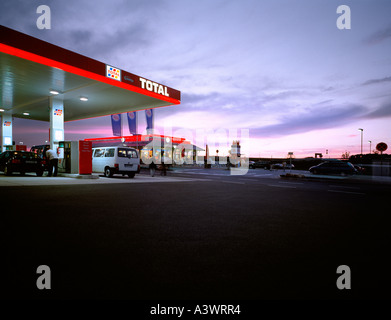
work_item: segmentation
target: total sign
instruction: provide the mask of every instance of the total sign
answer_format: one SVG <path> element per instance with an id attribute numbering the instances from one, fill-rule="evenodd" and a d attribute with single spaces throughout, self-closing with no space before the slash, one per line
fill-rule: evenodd
<path id="1" fill-rule="evenodd" d="M 166 87 L 162 85 L 140 77 L 141 87 L 143 89 L 150 91 L 169 97 L 169 95 L 167 91 L 167 87 Z"/>
<path id="2" fill-rule="evenodd" d="M 108 65 L 106 65 L 106 77 L 119 81 L 121 81 L 121 70 L 112 66 Z"/>

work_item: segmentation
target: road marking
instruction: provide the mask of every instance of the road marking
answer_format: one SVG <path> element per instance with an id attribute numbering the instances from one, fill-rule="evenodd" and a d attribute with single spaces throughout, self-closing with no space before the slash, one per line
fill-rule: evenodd
<path id="1" fill-rule="evenodd" d="M 283 188 L 296 188 L 294 189 L 298 188 L 294 186 L 282 185 L 268 184 L 268 186 L 278 187 Z"/>
<path id="2" fill-rule="evenodd" d="M 290 184 L 301 185 L 304 183 L 298 182 L 278 182 L 284 184 Z"/>
<path id="3" fill-rule="evenodd" d="M 230 181 L 221 181 L 225 183 L 239 184 L 243 185 L 246 183 L 242 182 Z"/>
<path id="4" fill-rule="evenodd" d="M 360 187 L 348 186 L 343 186 L 333 185 L 329 185 L 329 187 L 340 188 L 355 189 L 360 189 Z"/>
<path id="5" fill-rule="evenodd" d="M 365 195 L 365 193 L 357 192 L 346 191 L 338 190 L 327 190 L 327 191 L 336 193 L 340 193 L 353 194 L 361 195 Z"/>

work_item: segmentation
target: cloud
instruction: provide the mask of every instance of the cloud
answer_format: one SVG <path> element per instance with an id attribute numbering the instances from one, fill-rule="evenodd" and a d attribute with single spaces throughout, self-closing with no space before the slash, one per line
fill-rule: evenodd
<path id="1" fill-rule="evenodd" d="M 391 105 L 390 103 L 382 105 L 380 108 L 379 108 L 376 110 L 369 113 L 365 115 L 365 118 L 370 119 L 383 118 L 387 117 L 391 117 Z"/>
<path id="2" fill-rule="evenodd" d="M 85 55 L 93 57 L 98 60 L 103 59 L 115 60 L 111 57 L 118 55 L 119 56 L 126 52 L 134 53 L 149 46 L 151 43 L 149 36 L 151 33 L 147 24 L 136 23 L 124 26 L 120 29 L 109 34 L 92 32 L 87 30 L 71 30 L 64 33 L 64 47 L 72 47 L 72 50 L 79 52 Z M 130 56 L 126 54 L 127 57 Z"/>
<path id="3" fill-rule="evenodd" d="M 304 114 L 294 116 L 290 115 L 279 118 L 280 122 L 278 123 L 257 128 L 251 128 L 250 132 L 252 136 L 265 137 L 277 137 L 287 135 L 310 132 L 310 131 L 317 130 L 335 128 L 362 119 L 376 119 L 388 117 L 391 117 L 391 104 L 388 103 L 371 112 L 367 112 L 367 108 L 361 105 L 353 104 L 342 106 L 322 106 L 321 109 L 319 104 L 313 105 L 317 108 L 312 107 Z"/>
<path id="4" fill-rule="evenodd" d="M 391 76 L 389 77 L 387 77 L 379 79 L 374 79 L 368 80 L 363 83 L 362 84 L 362 85 L 366 85 L 377 84 L 387 82 L 391 82 Z"/>
<path id="5" fill-rule="evenodd" d="M 287 135 L 309 132 L 315 130 L 334 128 L 355 121 L 360 118 L 365 110 L 364 106 L 351 104 L 343 107 L 334 107 L 330 106 L 322 108 L 312 108 L 312 110 L 303 115 L 289 116 L 285 116 L 281 118 L 279 123 L 257 128 L 251 128 L 249 133 L 253 136 L 264 137 L 277 137 Z"/>
<path id="6" fill-rule="evenodd" d="M 36 11 L 37 7 L 41 4 L 36 1 L 29 1 L 27 4 L 26 1 L 20 0 L 2 0 L 0 3 L 0 20 L 2 25 L 16 29 L 23 29 L 23 26 L 29 24 L 29 20 L 33 21 L 35 26 L 37 16 Z"/>
<path id="7" fill-rule="evenodd" d="M 388 39 L 391 39 L 391 26 L 388 27 L 382 30 L 376 31 L 378 32 L 373 33 L 365 39 L 364 38 L 364 43 L 371 45 L 377 44 L 382 42 Z"/>
<path id="8" fill-rule="evenodd" d="M 196 94 L 186 93 L 186 92 L 182 94 L 181 98 L 181 102 L 187 104 L 191 106 L 195 105 L 206 104 L 210 103 L 211 101 L 215 101 L 219 98 L 219 94 L 215 92 L 214 92 L 207 94 Z"/>
<path id="9" fill-rule="evenodd" d="M 104 1 L 79 1 L 75 4 L 65 1 L 46 0 L 44 4 L 49 6 L 51 10 L 51 30 L 39 30 L 36 26 L 36 21 L 39 16 L 36 12 L 37 7 L 43 3 L 36 0 L 32 0 L 28 2 L 19 0 L 1 0 L 0 5 L 0 18 L 1 24 L 51 43 L 98 60 L 107 60 L 114 64 L 127 64 L 142 51 L 148 50 L 153 42 L 157 42 L 156 31 L 153 19 L 156 15 L 156 11 L 164 5 L 163 1 L 151 3 L 147 1 L 138 1 L 116 0 L 111 1 L 108 7 Z"/>

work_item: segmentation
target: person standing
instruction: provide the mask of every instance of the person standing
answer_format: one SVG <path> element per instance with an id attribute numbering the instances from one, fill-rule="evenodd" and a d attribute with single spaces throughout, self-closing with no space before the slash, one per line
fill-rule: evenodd
<path id="1" fill-rule="evenodd" d="M 48 169 L 48 177 L 52 177 L 52 173 L 54 177 L 56 177 L 58 172 L 58 158 L 57 154 L 53 149 L 49 148 L 46 152 L 46 158 L 47 158 L 49 162 Z M 53 169 L 54 169 L 54 173 L 53 174 Z"/>
<path id="2" fill-rule="evenodd" d="M 150 173 L 151 177 L 154 177 L 156 169 L 156 165 L 154 161 L 154 159 L 152 159 L 152 161 L 150 165 L 149 164 Z"/>

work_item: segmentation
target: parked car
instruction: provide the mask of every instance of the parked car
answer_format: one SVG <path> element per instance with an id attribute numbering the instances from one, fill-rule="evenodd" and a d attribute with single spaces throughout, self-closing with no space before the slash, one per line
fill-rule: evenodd
<path id="1" fill-rule="evenodd" d="M 46 156 L 46 152 L 49 148 L 50 150 L 50 145 L 35 145 L 30 148 L 30 152 L 32 152 L 38 155 L 39 158 L 42 159 L 42 164 L 44 167 L 44 171 L 48 171 L 49 162 Z"/>
<path id="2" fill-rule="evenodd" d="M 358 165 L 354 165 L 354 167 L 357 171 L 357 173 L 362 174 L 366 174 L 366 169 L 363 167 Z"/>
<path id="3" fill-rule="evenodd" d="M 36 154 L 32 152 L 18 151 L 6 151 L 0 154 L 0 171 L 3 171 L 5 175 L 10 175 L 14 172 L 19 172 L 22 176 L 27 172 L 35 172 L 37 176 L 42 176 L 44 171 L 42 161 Z"/>
<path id="4" fill-rule="evenodd" d="M 106 147 L 92 148 L 93 157 L 92 158 L 92 171 L 96 173 L 103 173 L 107 177 L 111 177 L 115 174 L 120 174 L 124 175 L 127 174 L 130 178 L 134 178 L 135 174 L 140 172 L 140 161 L 138 153 L 136 149 L 128 147 L 120 147 L 114 146 L 112 147 Z"/>
<path id="5" fill-rule="evenodd" d="M 276 163 L 271 165 L 271 169 L 283 169 L 284 168 L 283 164 L 279 163 Z"/>
<path id="6" fill-rule="evenodd" d="M 285 163 L 274 163 L 276 164 L 272 164 L 271 167 L 273 169 L 294 169 L 294 165 L 293 164 Z"/>
<path id="7" fill-rule="evenodd" d="M 353 174 L 357 173 L 357 171 L 355 167 L 349 162 L 339 161 L 327 161 L 319 164 L 310 168 L 309 169 L 310 172 L 314 174 L 343 174 L 341 175 L 349 174 Z"/>
<path id="8" fill-rule="evenodd" d="M 250 168 L 259 168 L 270 169 L 270 163 L 267 161 L 257 161 L 250 164 Z"/>

